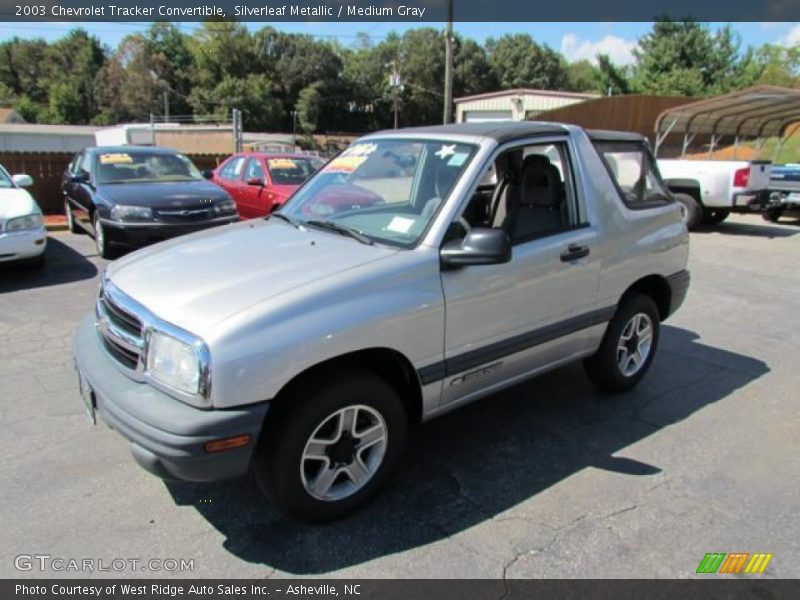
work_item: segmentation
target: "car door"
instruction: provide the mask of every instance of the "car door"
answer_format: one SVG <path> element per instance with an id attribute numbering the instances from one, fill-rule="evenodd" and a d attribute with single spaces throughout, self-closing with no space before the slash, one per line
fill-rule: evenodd
<path id="1" fill-rule="evenodd" d="M 76 156 L 65 174 L 63 187 L 66 203 L 72 212 L 74 221 L 82 228 L 93 233 L 91 218 L 93 207 L 93 185 L 91 181 L 92 171 L 92 154 L 85 151 Z M 74 176 L 82 175 L 88 178 L 83 182 L 75 181 Z"/>
<path id="2" fill-rule="evenodd" d="M 245 212 L 246 218 L 252 218 L 265 216 L 269 214 L 272 202 L 264 167 L 260 157 L 251 156 L 247 161 L 244 171 L 243 182 L 240 192 L 240 198 L 239 202 Z"/>
<path id="3" fill-rule="evenodd" d="M 242 218 L 251 218 L 247 213 L 245 206 L 241 202 L 241 186 L 245 157 L 241 155 L 235 155 L 227 160 L 218 171 L 218 179 L 217 183 L 230 194 L 237 206 L 237 210 Z"/>
<path id="4" fill-rule="evenodd" d="M 445 373 L 441 401 L 444 405 L 468 400 L 492 391 L 540 370 L 586 353 L 596 339 L 599 328 L 596 306 L 601 259 L 597 229 L 586 220 L 585 201 L 579 192 L 573 170 L 575 157 L 566 139 L 509 148 L 511 154 L 502 153 L 495 166 L 511 155 L 518 157 L 517 173 L 510 167 L 504 170 L 500 184 L 519 187 L 518 207 L 525 206 L 526 214 L 517 212 L 515 226 L 507 225 L 500 202 L 511 199 L 514 193 L 496 198 L 486 224 L 507 229 L 513 245 L 511 262 L 494 265 L 472 266 L 443 271 L 441 276 L 446 305 L 445 354 Z M 539 181 L 532 189 L 522 189 L 522 174 L 534 169 L 524 181 Z M 537 165 L 522 168 L 529 163 Z"/>

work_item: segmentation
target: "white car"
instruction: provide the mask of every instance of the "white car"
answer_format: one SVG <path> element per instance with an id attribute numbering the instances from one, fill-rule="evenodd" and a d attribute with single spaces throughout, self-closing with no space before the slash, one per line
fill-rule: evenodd
<path id="1" fill-rule="evenodd" d="M 37 266 L 43 264 L 47 238 L 41 210 L 35 200 L 24 188 L 33 184 L 33 180 L 29 175 L 21 174 L 10 176 L 4 167 L 0 166 L 0 264 L 12 262 L 25 262 Z"/>

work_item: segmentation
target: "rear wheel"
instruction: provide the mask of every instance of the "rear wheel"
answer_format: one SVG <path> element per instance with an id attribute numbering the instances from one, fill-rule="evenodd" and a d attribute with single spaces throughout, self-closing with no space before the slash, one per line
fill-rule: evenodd
<path id="1" fill-rule="evenodd" d="M 727 219 L 731 211 L 724 209 L 703 209 L 702 224 L 715 225 L 720 223 Z"/>
<path id="2" fill-rule="evenodd" d="M 762 214 L 762 218 L 766 221 L 774 223 L 778 222 L 782 214 L 783 210 L 780 208 L 771 208 L 766 210 Z"/>
<path id="3" fill-rule="evenodd" d="M 407 421 L 403 403 L 394 388 L 377 376 L 358 369 L 346 369 L 301 383 L 290 398 L 285 398 L 270 417 L 253 462 L 254 472 L 259 486 L 281 511 L 300 520 L 313 521 L 333 520 L 347 514 L 366 501 L 377 491 L 399 459 L 405 441 Z"/>
<path id="4" fill-rule="evenodd" d="M 683 217 L 683 221 L 688 230 L 693 230 L 700 224 L 702 217 L 702 209 L 699 202 L 691 195 L 683 193 L 674 193 L 673 195 L 677 201 L 681 204 L 683 208 L 682 213 Z"/>
<path id="5" fill-rule="evenodd" d="M 618 309 L 616 314 L 608 326 L 600 347 L 594 355 L 584 361 L 584 366 L 590 380 L 601 390 L 611 392 L 621 392 L 633 388 L 649 369 L 657 348 L 660 330 L 660 318 L 656 304 L 651 297 L 640 294 L 632 294 L 625 299 Z"/>

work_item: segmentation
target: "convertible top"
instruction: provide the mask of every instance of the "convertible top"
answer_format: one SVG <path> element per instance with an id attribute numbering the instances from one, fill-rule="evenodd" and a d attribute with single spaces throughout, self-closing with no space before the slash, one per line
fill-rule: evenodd
<path id="1" fill-rule="evenodd" d="M 384 130 L 374 135 L 382 135 L 400 134 L 407 135 L 419 134 L 425 136 L 439 136 L 458 135 L 480 137 L 492 139 L 500 144 L 519 139 L 539 135 L 568 133 L 568 127 L 561 123 L 538 121 L 500 121 L 496 122 L 466 123 L 432 126 L 406 128 L 395 130 Z M 644 138 L 639 134 L 624 132 L 593 130 L 586 133 L 594 140 L 615 141 L 640 141 Z"/>

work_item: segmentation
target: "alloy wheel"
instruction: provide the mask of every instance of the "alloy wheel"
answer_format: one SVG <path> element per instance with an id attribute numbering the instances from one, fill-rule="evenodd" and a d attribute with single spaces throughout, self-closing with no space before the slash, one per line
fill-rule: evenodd
<path id="1" fill-rule="evenodd" d="M 318 500 L 333 502 L 342 500 L 354 494 L 368 483 L 380 468 L 386 452 L 388 437 L 386 422 L 380 413 L 371 407 L 359 404 L 348 406 L 338 410 L 327 417 L 318 425 L 307 441 L 301 457 L 300 472 L 303 485 L 307 493 Z"/>

